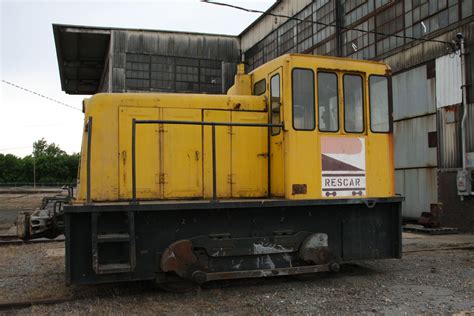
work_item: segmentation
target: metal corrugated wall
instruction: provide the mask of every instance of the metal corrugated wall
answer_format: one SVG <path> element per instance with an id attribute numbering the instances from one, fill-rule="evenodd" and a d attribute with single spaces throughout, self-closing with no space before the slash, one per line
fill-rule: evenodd
<path id="1" fill-rule="evenodd" d="M 428 134 L 431 132 L 436 132 L 436 114 L 432 114 L 430 115 L 407 119 L 395 122 L 394 127 L 395 167 L 397 169 L 404 169 L 437 167 L 437 151 L 436 147 L 429 147 Z"/>
<path id="2" fill-rule="evenodd" d="M 430 211 L 430 204 L 437 203 L 437 152 L 436 147 L 430 147 L 429 140 L 429 132 L 436 132 L 436 108 L 435 97 L 436 93 L 435 84 L 435 78 L 431 70 L 432 65 L 423 65 L 395 75 L 392 80 L 393 100 L 395 163 L 396 192 L 403 195 L 405 199 L 402 205 L 402 213 L 405 218 L 418 218 L 422 212 Z"/>
<path id="3" fill-rule="evenodd" d="M 438 109 L 438 119 L 437 126 L 438 124 L 439 156 L 439 168 L 460 168 L 462 163 L 461 150 L 461 133 L 460 126 L 462 115 L 462 106 L 451 106 Z"/>
<path id="4" fill-rule="evenodd" d="M 438 202 L 437 185 L 437 168 L 418 168 L 416 169 L 404 169 L 395 171 L 396 185 L 397 193 L 405 197 L 402 208 L 402 214 L 404 218 L 418 219 L 422 212 L 429 212 L 430 208 L 430 204 L 434 204 Z"/>
<path id="5" fill-rule="evenodd" d="M 240 46 L 238 37 L 204 34 L 154 31 L 112 30 L 112 45 L 113 49 L 112 64 L 112 92 L 141 91 L 213 93 L 224 93 L 232 84 L 236 69 L 236 64 L 240 58 Z"/>
<path id="6" fill-rule="evenodd" d="M 436 59 L 437 91 L 436 96 L 437 100 L 438 114 L 439 152 L 439 162 L 440 168 L 458 168 L 462 166 L 461 122 L 463 113 L 462 101 L 461 78 L 461 63 L 459 55 L 455 54 L 440 57 Z M 466 131 L 469 143 L 472 138 L 472 128 L 468 127 Z M 466 126 L 470 126 L 470 122 L 474 122 L 468 117 Z"/>
<path id="7" fill-rule="evenodd" d="M 393 110 L 393 119 L 396 121 L 416 116 L 436 113 L 435 100 L 435 78 L 427 79 L 427 65 L 422 65 L 422 66 L 395 75 L 392 80 L 394 109 Z"/>

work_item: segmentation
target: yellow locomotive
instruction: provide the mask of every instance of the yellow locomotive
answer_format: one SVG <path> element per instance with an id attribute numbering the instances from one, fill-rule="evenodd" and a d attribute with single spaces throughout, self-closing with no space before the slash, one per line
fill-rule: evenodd
<path id="1" fill-rule="evenodd" d="M 89 283 L 149 279 L 168 286 L 185 283 L 203 283 L 211 280 L 300 274 L 337 270 L 342 262 L 359 259 L 397 258 L 401 257 L 400 198 L 395 195 L 391 111 L 390 68 L 384 63 L 308 55 L 291 54 L 282 56 L 245 75 L 243 65 L 239 65 L 234 86 L 224 95 L 143 93 L 139 94 L 97 94 L 84 102 L 85 121 L 77 196 L 64 210 L 66 242 L 66 270 L 69 283 Z"/>

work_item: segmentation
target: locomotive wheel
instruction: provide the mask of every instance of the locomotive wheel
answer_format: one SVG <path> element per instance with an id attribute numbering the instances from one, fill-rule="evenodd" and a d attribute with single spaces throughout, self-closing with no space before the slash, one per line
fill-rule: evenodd
<path id="1" fill-rule="evenodd" d="M 164 291 L 174 293 L 183 293 L 190 292 L 197 289 L 200 286 L 192 281 L 182 280 L 177 281 L 156 283 L 156 287 Z"/>

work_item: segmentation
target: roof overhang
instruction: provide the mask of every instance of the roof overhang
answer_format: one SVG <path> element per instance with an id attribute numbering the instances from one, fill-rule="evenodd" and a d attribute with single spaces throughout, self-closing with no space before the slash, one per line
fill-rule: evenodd
<path id="1" fill-rule="evenodd" d="M 68 94 L 88 95 L 93 94 L 98 92 L 108 56 L 111 34 L 111 29 L 63 25 L 53 24 L 53 29 L 57 56 L 62 90 Z"/>

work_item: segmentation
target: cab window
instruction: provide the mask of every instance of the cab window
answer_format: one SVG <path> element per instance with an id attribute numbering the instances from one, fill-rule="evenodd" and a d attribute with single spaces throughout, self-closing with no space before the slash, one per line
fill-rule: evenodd
<path id="1" fill-rule="evenodd" d="M 337 132 L 339 129 L 339 121 L 338 98 L 338 81 L 336 73 L 326 72 L 318 72 L 318 122 L 319 130 L 325 132 Z"/>
<path id="2" fill-rule="evenodd" d="M 346 132 L 353 133 L 360 133 L 364 131 L 363 94 L 363 78 L 359 75 L 355 75 L 347 74 L 343 76 L 344 104 L 344 128 Z"/>
<path id="3" fill-rule="evenodd" d="M 266 83 L 265 79 L 263 79 L 254 84 L 254 89 L 253 94 L 257 96 L 262 95 L 266 92 Z"/>
<path id="4" fill-rule="evenodd" d="M 388 78 L 384 76 L 377 76 L 373 75 L 369 77 L 370 112 L 370 124 L 372 132 L 390 132 L 389 109 L 389 91 Z"/>
<path id="5" fill-rule="evenodd" d="M 270 88 L 271 98 L 271 123 L 274 124 L 279 124 L 281 123 L 280 112 L 280 76 L 278 73 L 271 78 Z M 280 127 L 272 127 L 272 135 L 276 135 L 280 133 Z"/>
<path id="6" fill-rule="evenodd" d="M 308 69 L 294 69 L 292 73 L 292 95 L 293 117 L 293 128 L 296 130 L 314 130 L 315 126 L 315 116 L 314 112 L 315 108 L 314 103 L 314 74 L 312 70 Z"/>

